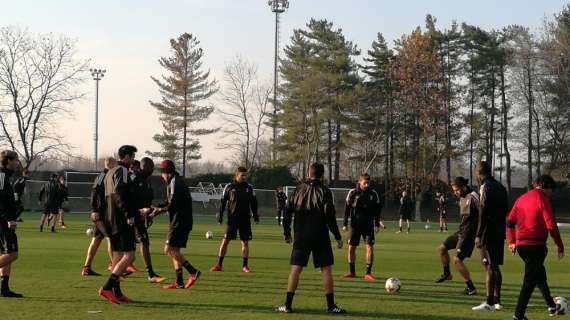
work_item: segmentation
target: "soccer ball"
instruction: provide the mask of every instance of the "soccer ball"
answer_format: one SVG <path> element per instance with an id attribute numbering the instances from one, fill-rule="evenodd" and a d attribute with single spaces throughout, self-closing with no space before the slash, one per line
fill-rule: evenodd
<path id="1" fill-rule="evenodd" d="M 566 298 L 562 297 L 555 297 L 554 299 L 555 303 L 560 305 L 561 307 L 561 313 L 566 314 L 568 310 L 568 302 Z"/>
<path id="2" fill-rule="evenodd" d="M 399 279 L 397 278 L 390 278 L 388 279 L 387 280 L 385 286 L 386 291 L 391 294 L 393 294 L 399 291 L 401 287 L 401 283 Z"/>
<path id="3" fill-rule="evenodd" d="M 96 235 L 95 234 L 96 231 L 94 227 L 89 227 L 88 229 L 87 227 L 86 234 L 87 236 L 92 238 Z"/>
<path id="4" fill-rule="evenodd" d="M 206 239 L 213 239 L 214 235 L 215 234 L 211 231 L 207 231 L 205 235 Z"/>
<path id="5" fill-rule="evenodd" d="M 430 225 L 429 224 L 425 224 L 425 229 L 428 230 L 430 229 Z"/>

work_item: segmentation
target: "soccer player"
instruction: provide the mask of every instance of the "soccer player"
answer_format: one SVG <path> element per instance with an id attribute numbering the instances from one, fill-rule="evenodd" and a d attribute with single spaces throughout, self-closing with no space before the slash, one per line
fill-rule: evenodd
<path id="1" fill-rule="evenodd" d="M 564 255 L 564 247 L 556 221 L 553 214 L 551 202 L 549 198 L 556 186 L 554 179 L 548 175 L 542 175 L 535 180 L 534 189 L 528 192 L 517 199 L 507 219 L 509 248 L 513 256 L 517 251 L 525 265 L 525 272 L 522 285 L 513 319 L 518 320 L 526 319 L 525 314 L 528 303 L 535 287 L 539 288 L 546 302 L 550 317 L 562 314 L 561 306 L 556 304 L 553 299 L 547 281 L 547 276 L 544 264 L 547 253 L 547 241 L 549 232 L 557 247 L 558 258 L 562 259 Z"/>
<path id="2" fill-rule="evenodd" d="M 508 199 L 506 189 L 492 175 L 492 170 L 490 165 L 484 161 L 480 161 L 475 170 L 477 178 L 480 184 L 479 220 L 475 243 L 477 247 L 481 249 L 481 253 L 486 271 L 486 301 L 472 308 L 474 311 L 486 311 L 501 310 L 502 308 L 500 297 L 502 282 L 502 276 L 500 268 L 504 261 L 504 250 L 506 234 L 506 218 L 508 211 Z"/>
<path id="3" fill-rule="evenodd" d="M 65 224 L 64 219 L 64 215 L 65 213 L 63 208 L 63 204 L 67 201 L 68 201 L 69 191 L 67 186 L 65 176 L 61 174 L 58 178 L 58 198 L 59 196 L 58 203 L 58 209 L 59 223 L 62 229 L 66 229 L 69 227 Z"/>
<path id="4" fill-rule="evenodd" d="M 234 180 L 225 187 L 222 195 L 221 202 L 220 212 L 218 216 L 218 221 L 221 225 L 223 221 L 223 215 L 227 206 L 228 218 L 224 238 L 220 246 L 217 264 L 209 270 L 213 272 L 218 272 L 222 270 L 223 260 L 227 252 L 228 246 L 231 240 L 237 239 L 238 231 L 242 245 L 242 256 L 243 260 L 242 269 L 243 273 L 249 273 L 250 269 L 248 265 L 249 251 L 249 242 L 252 238 L 251 218 L 253 214 L 254 222 L 259 223 L 258 208 L 258 202 L 252 185 L 246 182 L 247 176 L 247 169 L 243 167 L 238 167 L 235 173 Z"/>
<path id="5" fill-rule="evenodd" d="M 23 200 L 23 196 L 25 189 L 27 180 L 29 179 L 29 172 L 27 169 L 23 169 L 22 174 L 19 178 L 14 181 L 13 186 L 15 199 L 19 209 L 18 217 L 19 216 L 24 212 Z M 19 217 L 16 222 L 23 222 L 23 220 Z"/>
<path id="6" fill-rule="evenodd" d="M 170 160 L 165 160 L 160 163 L 161 175 L 167 186 L 167 202 L 159 208 L 155 209 L 152 214 L 154 216 L 164 212 L 169 212 L 169 230 L 164 251 L 172 260 L 173 266 L 175 270 L 176 278 L 175 282 L 162 288 L 166 289 L 182 289 L 192 287 L 200 276 L 201 272 L 194 267 L 190 263 L 181 253 L 181 248 L 186 248 L 189 236 L 193 226 L 192 201 L 190 192 L 183 178 L 177 173 L 174 163 Z M 189 274 L 187 281 L 183 281 L 183 267 Z"/>
<path id="7" fill-rule="evenodd" d="M 436 281 L 436 283 L 441 283 L 447 280 L 452 280 L 452 275 L 450 271 L 450 259 L 448 251 L 456 249 L 456 255 L 454 258 L 454 265 L 463 278 L 466 284 L 464 292 L 467 295 L 476 295 L 476 289 L 471 279 L 469 271 L 464 263 L 464 259 L 470 257 L 475 247 L 475 240 L 479 216 L 479 195 L 469 187 L 468 180 L 462 177 L 456 177 L 451 185 L 454 194 L 460 201 L 460 215 L 461 219 L 458 231 L 452 235 L 448 237 L 438 249 L 443 267 L 443 273 Z"/>
<path id="8" fill-rule="evenodd" d="M 154 170 L 154 163 L 151 158 L 144 157 L 140 161 L 135 161 L 131 167 L 131 178 L 133 182 L 136 208 L 139 212 L 135 215 L 135 224 L 134 226 L 138 242 L 140 242 L 140 253 L 143 259 L 148 275 L 148 281 L 152 283 L 161 283 L 166 279 L 155 273 L 153 268 L 150 251 L 150 241 L 145 219 L 145 216 L 151 213 L 152 203 L 154 197 L 154 193 L 150 183 L 149 178 L 152 174 Z"/>
<path id="9" fill-rule="evenodd" d="M 402 193 L 402 197 L 400 199 L 400 207 L 399 211 L 400 215 L 399 224 L 399 229 L 396 233 L 402 233 L 403 225 L 404 221 L 406 222 L 407 228 L 407 233 L 411 232 L 410 231 L 410 221 L 412 218 L 412 214 L 414 206 L 413 202 L 407 191 L 403 191 Z"/>
<path id="10" fill-rule="evenodd" d="M 14 196 L 14 191 L 10 182 L 10 178 L 19 165 L 18 156 L 16 152 L 7 150 L 0 152 L 0 297 L 11 298 L 23 298 L 22 294 L 16 293 L 10 290 L 9 281 L 12 263 L 18 258 L 18 241 L 16 233 L 17 221 L 19 208 Z"/>
<path id="11" fill-rule="evenodd" d="M 279 186 L 276 191 L 275 198 L 276 196 L 277 215 L 278 225 L 281 225 L 281 221 L 284 211 L 286 207 L 287 196 L 283 190 L 283 186 Z"/>
<path id="12" fill-rule="evenodd" d="M 447 220 L 447 200 L 444 194 L 437 191 L 436 195 L 435 200 L 437 211 L 439 216 L 440 232 L 447 231 L 448 231 Z"/>
<path id="13" fill-rule="evenodd" d="M 334 300 L 334 284 L 332 276 L 332 267 L 334 260 L 331 242 L 329 236 L 329 231 L 333 234 L 337 244 L 337 248 L 341 249 L 343 245 L 340 232 L 336 221 L 333 197 L 331 190 L 324 185 L 322 181 L 324 170 L 324 166 L 318 162 L 310 165 L 308 181 L 298 185 L 288 203 L 283 222 L 284 236 L 287 243 L 291 243 L 291 223 L 294 214 L 294 233 L 293 248 L 290 259 L 291 269 L 289 276 L 285 305 L 277 307 L 276 312 L 293 313 L 292 304 L 302 270 L 307 266 L 310 255 L 312 254 L 314 267 L 320 268 L 327 304 L 327 311 L 332 314 L 343 314 L 347 311 L 337 306 Z"/>
<path id="14" fill-rule="evenodd" d="M 107 234 L 106 228 L 104 223 L 105 209 L 105 200 L 104 179 L 108 171 L 115 167 L 117 163 L 114 157 L 109 157 L 105 159 L 105 168 L 98 176 L 95 180 L 92 188 L 91 197 L 91 211 L 90 218 L 94 225 L 95 231 L 87 251 L 85 263 L 81 273 L 82 276 L 100 276 L 100 274 L 92 270 L 92 263 L 99 247 L 101 243 Z M 107 245 L 110 262 L 113 258 L 109 239 L 107 238 L 108 246 Z"/>
<path id="15" fill-rule="evenodd" d="M 59 213 L 59 196 L 58 189 L 59 191 L 58 175 L 53 173 L 51 177 L 48 181 L 41 189 L 39 195 L 39 200 L 40 202 L 44 201 L 43 208 L 43 213 L 40 226 L 40 232 L 43 232 L 43 227 L 47 222 L 48 228 L 53 220 L 53 224 L 50 231 L 55 232 L 55 225 L 57 216 Z"/>
<path id="16" fill-rule="evenodd" d="M 355 270 L 356 250 L 360 243 L 361 237 L 366 245 L 366 271 L 364 279 L 373 282 L 375 278 L 372 274 L 372 267 L 374 256 L 375 233 L 379 232 L 380 226 L 380 213 L 381 207 L 380 198 L 376 191 L 370 187 L 370 175 L 366 173 L 360 175 L 359 180 L 355 189 L 351 189 L 347 195 L 343 227 L 343 231 L 347 231 L 350 217 L 350 234 L 348 242 L 348 259 L 350 271 L 342 277 L 347 278 L 354 278 L 356 274 Z"/>
<path id="17" fill-rule="evenodd" d="M 119 161 L 117 166 L 108 171 L 104 179 L 105 203 L 106 207 L 104 220 L 108 231 L 112 249 L 113 259 L 113 269 L 111 274 L 106 282 L 98 291 L 99 295 L 114 304 L 126 303 L 130 303 L 133 301 L 122 293 L 120 286 L 120 276 L 124 274 L 128 266 L 132 264 L 135 259 L 136 244 L 134 227 L 135 219 L 137 212 L 133 198 L 133 184 L 128 173 L 128 169 L 134 160 L 137 148 L 130 145 L 125 145 L 120 147 L 118 151 Z"/>

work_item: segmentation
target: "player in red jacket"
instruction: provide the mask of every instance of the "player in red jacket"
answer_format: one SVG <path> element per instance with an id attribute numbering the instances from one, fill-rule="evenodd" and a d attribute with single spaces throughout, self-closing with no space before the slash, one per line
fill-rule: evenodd
<path id="1" fill-rule="evenodd" d="M 551 295 L 547 281 L 547 277 L 544 262 L 547 255 L 547 240 L 549 233 L 558 247 L 558 256 L 561 260 L 564 255 L 564 246 L 558 229 L 549 198 L 556 184 L 552 177 L 548 175 L 542 175 L 535 180 L 534 188 L 517 199 L 507 219 L 507 232 L 510 250 L 513 255 L 517 252 L 525 264 L 525 275 L 513 319 L 518 320 L 526 319 L 525 312 L 530 298 L 535 287 L 539 288 L 548 306 L 550 316 L 561 314 L 560 306 L 555 303 Z"/>

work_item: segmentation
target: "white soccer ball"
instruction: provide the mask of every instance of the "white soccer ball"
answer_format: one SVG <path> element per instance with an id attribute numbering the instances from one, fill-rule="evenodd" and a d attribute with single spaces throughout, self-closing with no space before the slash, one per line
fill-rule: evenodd
<path id="1" fill-rule="evenodd" d="M 426 230 L 429 230 L 431 228 L 430 225 L 431 224 L 426 224 L 425 227 Z"/>
<path id="2" fill-rule="evenodd" d="M 94 227 L 90 227 L 86 229 L 86 235 L 91 238 L 95 236 L 96 231 Z"/>
<path id="3" fill-rule="evenodd" d="M 555 297 L 554 299 L 555 303 L 560 305 L 561 307 L 561 313 L 566 314 L 568 310 L 568 302 L 566 298 L 562 297 Z"/>
<path id="4" fill-rule="evenodd" d="M 391 294 L 397 293 L 400 290 L 401 286 L 401 281 L 397 278 L 391 278 L 387 279 L 385 286 L 386 291 Z"/>
<path id="5" fill-rule="evenodd" d="M 207 231 L 205 235 L 206 239 L 213 239 L 214 235 L 215 234 L 211 231 Z"/>

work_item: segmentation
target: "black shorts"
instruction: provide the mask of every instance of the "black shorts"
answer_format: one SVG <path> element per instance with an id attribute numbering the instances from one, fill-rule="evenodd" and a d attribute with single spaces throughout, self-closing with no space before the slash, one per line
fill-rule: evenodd
<path id="1" fill-rule="evenodd" d="M 448 250 L 452 250 L 456 249 L 456 256 L 462 261 L 466 258 L 470 258 L 475 247 L 474 239 L 464 239 L 460 237 L 458 233 L 454 234 L 449 236 L 443 243 L 444 247 Z"/>
<path id="2" fill-rule="evenodd" d="M 135 221 L 135 225 L 134 225 L 136 237 L 136 241 L 145 245 L 149 245 L 150 242 L 145 220 L 143 220 L 139 219 Z"/>
<path id="3" fill-rule="evenodd" d="M 412 214 L 411 212 L 409 213 L 404 213 L 400 214 L 400 219 L 409 220 L 413 219 L 412 218 Z"/>
<path id="4" fill-rule="evenodd" d="M 498 266 L 503 265 L 504 261 L 504 240 L 502 241 L 495 241 L 486 243 L 484 247 L 481 251 L 482 261 L 484 265 L 494 266 Z"/>
<path id="5" fill-rule="evenodd" d="M 3 221 L 0 224 L 0 255 L 9 254 L 18 252 L 18 241 L 16 233 L 14 229 L 9 228 L 7 222 Z"/>
<path id="6" fill-rule="evenodd" d="M 447 219 L 447 211 L 443 210 L 445 211 L 440 211 L 440 218 L 443 219 Z"/>
<path id="7" fill-rule="evenodd" d="M 167 236 L 166 244 L 171 247 L 180 248 L 186 248 L 190 232 L 191 231 L 187 229 L 175 228 L 170 228 L 170 229 Z"/>
<path id="8" fill-rule="evenodd" d="M 359 246 L 361 238 L 363 239 L 366 245 L 374 246 L 375 242 L 375 236 L 374 229 L 372 228 L 367 228 L 351 227 L 349 237 L 348 244 L 352 246 Z"/>
<path id="9" fill-rule="evenodd" d="M 334 257 L 332 247 L 330 240 L 327 239 L 327 241 L 321 244 L 313 245 L 302 244 L 294 242 L 290 260 L 291 265 L 306 267 L 308 263 L 310 254 L 312 254 L 314 267 L 319 268 L 330 266 L 334 264 Z"/>
<path id="10" fill-rule="evenodd" d="M 59 207 L 57 206 L 44 206 L 44 208 L 43 213 L 47 215 L 51 215 L 50 214 L 54 215 L 59 214 Z"/>
<path id="11" fill-rule="evenodd" d="M 127 226 L 120 232 L 116 234 L 110 236 L 111 247 L 113 252 L 130 252 L 136 250 L 136 245 L 135 232 L 133 227 Z"/>
<path id="12" fill-rule="evenodd" d="M 236 240 L 239 231 L 240 241 L 248 241 L 252 240 L 252 235 L 251 220 L 246 221 L 241 221 L 234 223 L 228 223 L 225 232 L 224 239 L 231 240 Z"/>

